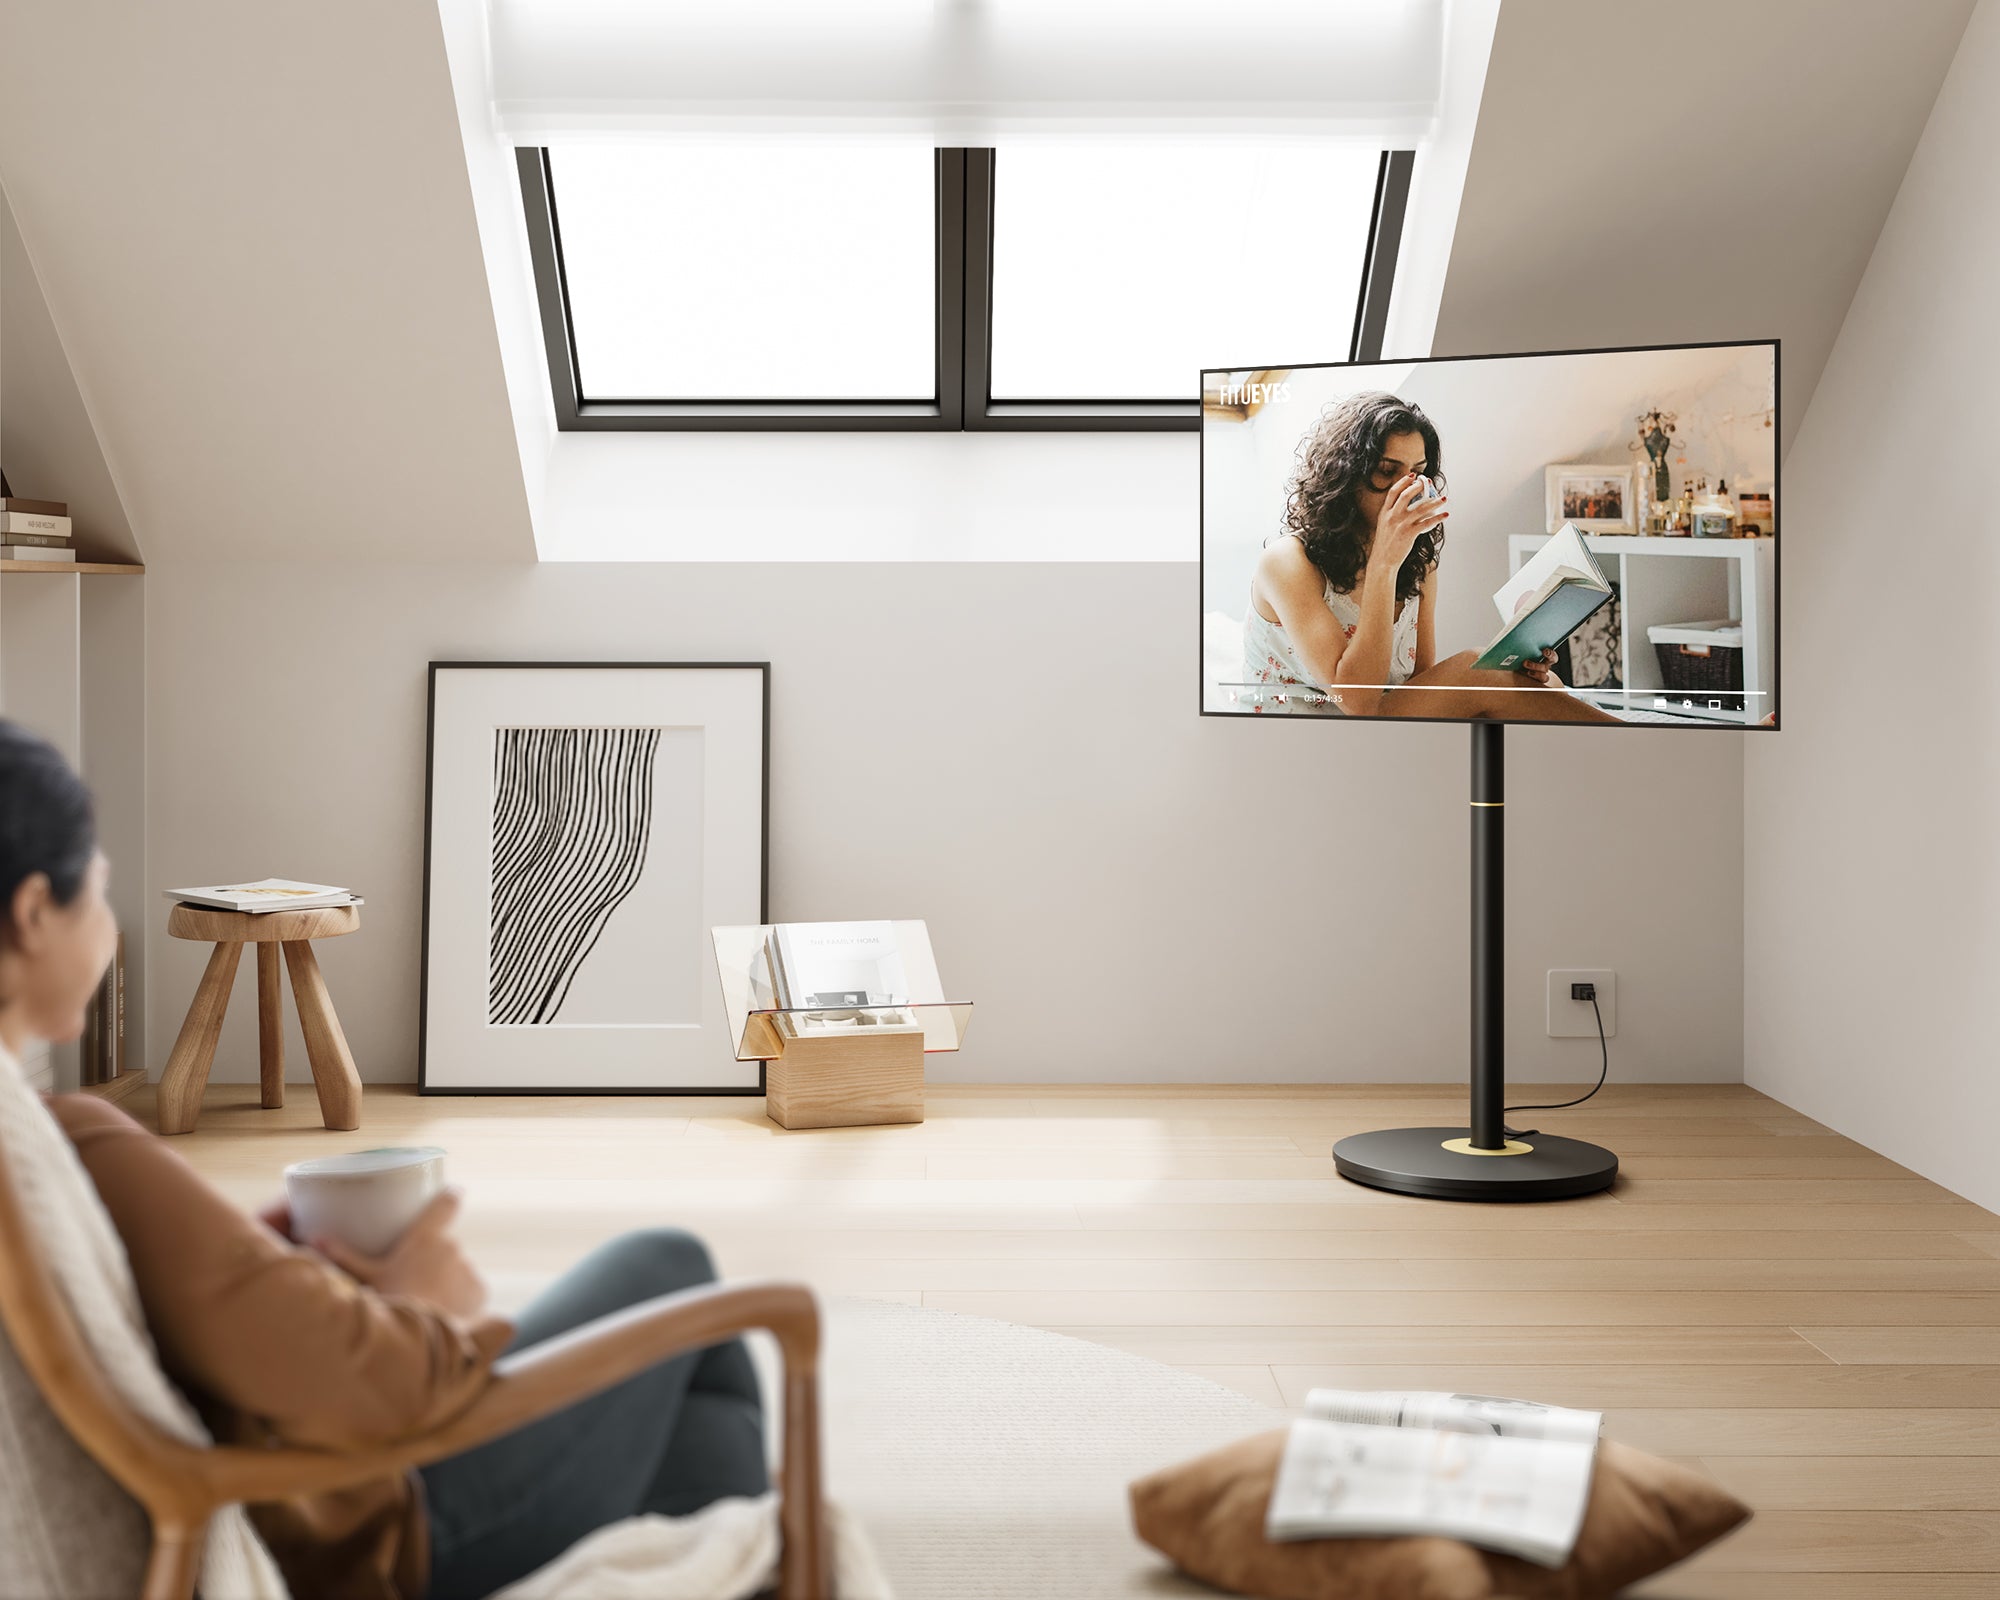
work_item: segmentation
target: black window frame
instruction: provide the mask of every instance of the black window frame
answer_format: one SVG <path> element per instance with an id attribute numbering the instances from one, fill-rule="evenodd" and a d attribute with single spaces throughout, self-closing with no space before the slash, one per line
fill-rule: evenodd
<path id="1" fill-rule="evenodd" d="M 946 146 L 935 151 L 935 393 L 929 400 L 737 400 L 591 401 L 582 396 L 563 262 L 559 218 L 546 148 L 525 146 L 515 152 L 556 422 L 560 431 L 1198 431 L 1202 422 L 1199 395 L 1186 401 L 1144 399 L 995 401 L 990 393 L 995 150 Z M 1379 358 L 1403 229 L 1415 152 L 1385 148 L 1380 158 L 1349 358 Z"/>

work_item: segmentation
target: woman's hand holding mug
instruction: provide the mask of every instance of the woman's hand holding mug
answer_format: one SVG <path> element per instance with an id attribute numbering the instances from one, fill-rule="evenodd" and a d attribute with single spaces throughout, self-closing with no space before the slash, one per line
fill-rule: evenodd
<path id="1" fill-rule="evenodd" d="M 1418 538 L 1442 524 L 1448 515 L 1446 496 L 1436 492 L 1428 479 L 1418 473 L 1407 473 L 1387 492 L 1369 550 L 1368 567 L 1385 573 L 1398 571 Z"/>
<path id="2" fill-rule="evenodd" d="M 449 1187 L 435 1195 L 413 1224 L 383 1255 L 368 1255 L 331 1236 L 308 1240 L 308 1244 L 351 1277 L 381 1293 L 405 1295 L 470 1320 L 486 1307 L 487 1287 L 450 1230 L 461 1206 L 461 1191 Z"/>

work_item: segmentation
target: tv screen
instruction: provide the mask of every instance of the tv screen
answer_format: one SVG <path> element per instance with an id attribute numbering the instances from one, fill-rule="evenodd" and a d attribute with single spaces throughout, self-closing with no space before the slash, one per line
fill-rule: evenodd
<path id="1" fill-rule="evenodd" d="M 1204 371 L 1201 446 L 1202 712 L 1217 715 L 1543 722 L 1707 728 L 1777 727 L 1777 343 L 1759 342 Z"/>

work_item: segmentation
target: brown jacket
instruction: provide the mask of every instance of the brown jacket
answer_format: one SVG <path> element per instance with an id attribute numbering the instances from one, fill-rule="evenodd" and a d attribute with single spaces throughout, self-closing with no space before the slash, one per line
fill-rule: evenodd
<path id="1" fill-rule="evenodd" d="M 434 1427 L 466 1406 L 486 1383 L 491 1363 L 512 1336 L 510 1324 L 493 1316 L 470 1323 L 408 1298 L 378 1294 L 241 1211 L 196 1173 L 178 1153 L 118 1108 L 94 1097 L 63 1094 L 46 1102 L 77 1150 L 126 1247 L 144 1311 L 166 1372 L 189 1394 L 218 1440 L 352 1450 L 376 1446 Z M 420 1481 L 413 1471 L 343 1491 L 248 1508 L 296 1600 L 417 1600 L 427 1584 L 429 1549 Z"/>

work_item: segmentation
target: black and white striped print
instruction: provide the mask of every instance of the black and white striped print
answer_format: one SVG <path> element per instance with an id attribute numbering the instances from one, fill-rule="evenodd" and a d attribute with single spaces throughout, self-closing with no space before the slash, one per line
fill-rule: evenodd
<path id="1" fill-rule="evenodd" d="M 503 727 L 495 730 L 489 998 L 490 1024 L 543 1024 L 552 1022 L 612 913 L 636 886 L 646 863 L 653 814 L 654 768 L 661 736 L 660 728 Z"/>

